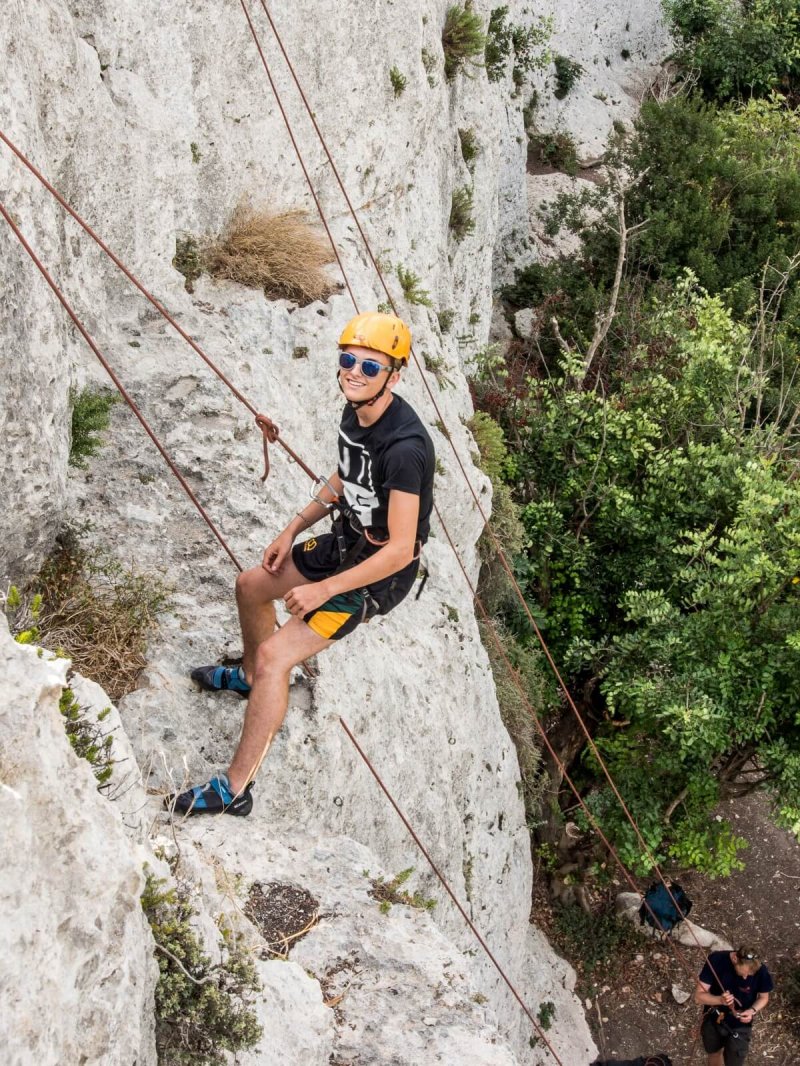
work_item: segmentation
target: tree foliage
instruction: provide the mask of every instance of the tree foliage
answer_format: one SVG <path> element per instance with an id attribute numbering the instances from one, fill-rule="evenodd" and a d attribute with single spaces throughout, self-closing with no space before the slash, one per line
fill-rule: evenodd
<path id="1" fill-rule="evenodd" d="M 787 824 L 800 824 L 800 611 L 800 488 L 794 482 L 796 434 L 781 429 L 763 401 L 768 386 L 750 330 L 736 320 L 719 296 L 706 294 L 689 274 L 665 297 L 652 301 L 639 324 L 640 342 L 600 390 L 579 387 L 575 355 L 564 355 L 547 376 L 529 377 L 524 402 L 517 406 L 515 469 L 525 472 L 522 515 L 528 547 L 518 569 L 557 659 L 565 664 L 574 686 L 594 693 L 598 745 L 657 859 L 670 858 L 717 875 L 731 871 L 740 844 L 726 824 L 707 819 L 721 792 L 763 783 L 773 788 Z M 631 865 L 647 868 L 638 843 L 606 789 L 596 786 L 590 802 Z M 586 777 L 601 776 L 588 755 L 583 761 Z"/>
<path id="2" fill-rule="evenodd" d="M 699 86 L 706 97 L 716 101 L 765 96 L 778 90 L 794 97 L 800 87 L 800 4 L 795 0 L 666 0 L 665 7 L 671 28 L 678 41 L 677 59 L 687 69 L 697 72 Z"/>
<path id="3" fill-rule="evenodd" d="M 800 117 L 796 105 L 800 31 L 797 0 L 672 0 L 668 5 L 685 77 L 665 96 L 645 102 L 633 131 L 615 130 L 606 158 L 607 184 L 557 198 L 544 221 L 550 237 L 566 226 L 582 238 L 578 254 L 525 269 L 503 293 L 510 308 L 533 308 L 533 335 L 510 346 L 504 362 L 475 384 L 475 397 L 513 444 L 513 465 L 502 469 L 525 528 L 515 565 L 522 589 L 653 857 L 721 876 L 735 867 L 743 844 L 726 821 L 710 816 L 720 798 L 763 786 L 771 792 L 781 820 L 800 835 L 800 358 Z M 643 872 L 651 864 L 566 708 L 547 728 L 586 801 L 629 865 Z M 523 619 L 501 600 L 501 619 L 518 643 L 531 642 Z"/>
<path id="4" fill-rule="evenodd" d="M 631 138 L 618 137 L 609 155 L 609 166 L 631 177 L 624 201 L 628 225 L 642 227 L 628 250 L 619 309 L 609 338 L 608 359 L 637 342 L 638 310 L 642 295 L 659 283 L 672 283 L 688 267 L 708 292 L 721 295 L 739 317 L 747 317 L 756 307 L 765 269 L 784 272 L 800 249 L 800 114 L 776 98 L 718 110 L 698 99 L 679 95 L 664 104 L 645 103 Z M 596 313 L 607 305 L 616 263 L 615 209 L 605 188 L 559 197 L 545 222 L 551 237 L 565 226 L 584 238 L 579 255 L 527 267 L 503 293 L 513 308 L 544 306 L 558 318 L 562 334 L 571 345 L 585 349 L 593 332 Z M 794 344 L 800 336 L 800 290 L 793 274 L 780 309 L 785 339 Z M 540 343 L 545 356 L 557 359 L 560 349 L 555 337 L 545 331 Z"/>

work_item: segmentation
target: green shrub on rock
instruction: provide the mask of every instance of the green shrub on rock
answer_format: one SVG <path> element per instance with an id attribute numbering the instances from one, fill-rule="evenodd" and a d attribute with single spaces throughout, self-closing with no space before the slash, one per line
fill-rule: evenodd
<path id="1" fill-rule="evenodd" d="M 72 409 L 71 418 L 71 434 L 69 458 L 69 465 L 85 469 L 88 459 L 96 454 L 104 444 L 100 435 L 109 428 L 111 408 L 120 400 L 118 396 L 107 389 L 84 388 L 81 392 L 71 389 L 69 397 Z"/>
<path id="2" fill-rule="evenodd" d="M 451 202 L 451 210 L 449 220 L 449 227 L 456 241 L 460 241 L 474 231 L 475 225 L 473 214 L 473 194 L 471 189 L 466 186 L 458 188 L 453 191 Z"/>
<path id="3" fill-rule="evenodd" d="M 556 55 L 553 60 L 556 74 L 556 87 L 553 95 L 559 100 L 564 98 L 576 84 L 583 72 L 583 68 L 578 62 L 561 55 Z"/>
<path id="4" fill-rule="evenodd" d="M 466 64 L 479 65 L 478 58 L 483 55 L 486 44 L 486 37 L 482 30 L 482 21 L 480 15 L 472 10 L 468 4 L 460 5 L 456 4 L 448 8 L 442 35 L 442 43 L 445 59 L 445 76 L 449 81 L 454 79 L 456 75 Z"/>
<path id="5" fill-rule="evenodd" d="M 109 783 L 113 770 L 114 762 L 112 750 L 113 744 L 112 734 L 103 731 L 102 724 L 110 713 L 111 708 L 107 707 L 98 714 L 96 720 L 92 721 L 86 708 L 80 706 L 71 688 L 64 687 L 59 702 L 59 709 L 64 721 L 65 730 L 71 747 L 77 756 L 88 761 L 92 768 L 99 790 Z"/>
<path id="6" fill-rule="evenodd" d="M 511 70 L 513 83 L 518 89 L 524 82 L 525 76 L 535 70 L 544 68 L 550 60 L 546 45 L 554 27 L 552 18 L 540 17 L 537 26 L 527 26 L 508 22 L 508 6 L 494 8 L 490 16 L 485 45 L 485 65 L 489 81 L 500 81 L 504 75 L 507 60 L 511 57 L 513 62 Z"/>
<path id="7" fill-rule="evenodd" d="M 213 966 L 191 924 L 193 912 L 187 888 L 180 883 L 170 888 L 165 880 L 148 873 L 141 903 L 156 943 L 160 975 L 155 995 L 156 1041 L 160 1066 L 224 1066 L 229 1061 L 225 1053 L 253 1047 L 261 1039 L 262 1031 L 251 1005 L 251 998 L 260 988 L 253 960 L 242 944 L 235 941 L 230 933 L 223 930 L 223 963 Z"/>

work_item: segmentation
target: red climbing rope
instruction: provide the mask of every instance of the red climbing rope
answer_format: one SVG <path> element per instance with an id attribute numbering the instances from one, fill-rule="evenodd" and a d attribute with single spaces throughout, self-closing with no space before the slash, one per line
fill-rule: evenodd
<path id="1" fill-rule="evenodd" d="M 198 510 L 237 568 L 242 571 L 241 565 L 181 474 L 133 400 L 85 328 L 53 279 L 8 213 L 0 202 L 0 214 L 8 224 L 61 303 L 75 325 L 107 372 L 125 400 Z M 565 1066 L 550 1044 L 540 1025 L 466 913 L 448 882 L 441 873 L 415 831 L 382 781 L 344 721 L 340 717 L 340 723 L 361 756 L 367 764 L 429 863 L 435 874 L 477 938 L 493 964 L 524 1010 L 543 1042 L 550 1050 L 559 1066 Z M 260 415 L 258 420 L 266 439 L 274 434 L 276 427 L 267 419 Z"/>
<path id="2" fill-rule="evenodd" d="M 269 470 L 269 461 L 266 446 L 268 441 L 278 443 L 295 463 L 315 482 L 321 481 L 314 472 L 280 436 L 277 425 L 266 416 L 258 413 L 257 409 L 233 383 L 199 345 L 180 325 L 164 306 L 142 283 L 116 255 L 95 231 L 72 207 L 23 152 L 0 129 L 0 139 L 56 200 L 60 205 L 82 228 L 159 313 L 188 344 L 254 417 L 264 437 L 265 467 Z"/>
<path id="3" fill-rule="evenodd" d="M 670 887 L 619 790 L 565 683 L 503 551 L 502 546 L 491 525 L 460 456 L 450 433 L 445 431 L 444 435 L 449 442 L 459 468 L 495 548 L 502 566 L 544 653 L 559 686 L 622 810 L 635 833 L 640 846 L 675 905 L 678 906 Z M 265 0 L 260 0 L 261 5 L 306 110 L 364 245 L 367 254 L 393 310 L 397 313 L 397 307 L 332 156 Z M 266 71 L 273 94 L 284 118 L 292 143 L 297 150 L 297 143 L 253 25 L 248 14 L 248 23 Z M 416 354 L 412 348 L 412 356 L 435 412 L 442 425 L 446 426 L 442 412 Z M 461 561 L 439 510 L 435 507 L 437 516 L 461 566 Z M 313 195 L 325 228 L 329 234 L 328 225 L 316 195 Z M 534 710 L 528 702 L 529 711 L 539 726 Z M 701 951 L 702 946 L 692 929 L 692 935 Z M 304 164 L 303 170 L 310 187 L 311 182 Z M 474 599 L 478 602 L 476 591 L 472 590 Z M 595 829 L 600 832 L 596 822 L 592 819 Z M 358 306 L 353 298 L 354 307 L 358 313 Z M 352 291 L 348 283 L 348 290 L 352 296 Z"/>
<path id="4" fill-rule="evenodd" d="M 0 213 L 44 277 L 77 328 L 105 369 L 121 394 L 154 443 L 187 494 L 239 570 L 243 570 L 241 565 L 181 474 L 114 371 L 93 340 L 45 267 L 1 203 Z M 506 983 L 522 1006 L 544 1043 L 550 1047 L 545 1034 L 477 930 L 466 914 L 449 884 L 440 872 L 383 782 L 378 779 L 383 789 L 428 860 L 435 873 L 479 940 Z M 274 439 L 278 428 L 265 416 L 257 416 L 257 421 L 266 441 Z M 342 725 L 361 756 L 365 759 L 374 774 L 374 769 L 345 723 L 340 719 Z M 168 319 L 168 314 L 154 298 L 149 298 Z M 115 258 L 116 262 L 127 276 L 132 278 L 130 272 Z M 318 484 L 316 477 L 299 459 L 300 464 Z M 98 244 L 106 251 L 106 245 L 94 234 Z M 82 223 L 87 232 L 94 235 L 89 226 Z M 556 1061 L 562 1066 L 564 1065 L 553 1050 Z M 77 221 L 83 221 L 69 209 Z M 139 288 L 147 295 L 147 291 L 139 284 Z M 0 132 L 0 137 L 8 143 L 7 139 Z"/>
<path id="5" fill-rule="evenodd" d="M 343 717 L 339 717 L 339 722 L 379 786 L 386 796 L 446 892 L 518 1003 L 557 1062 L 562 1062 L 537 1021 L 514 985 L 508 977 L 486 942 L 472 921 L 416 832 L 353 734 Z"/>
<path id="6" fill-rule="evenodd" d="M 154 298 L 0 130 L 0 137 L 177 331 L 204 360 L 237 397 L 255 416 L 264 438 L 266 472 L 269 468 L 267 441 L 277 441 L 315 482 L 320 482 L 314 473 L 280 438 L 277 426 L 265 416 L 257 415 L 255 409 L 219 370 L 197 344 L 180 327 L 156 299 Z M 611 776 L 559 672 L 499 543 L 489 522 L 450 434 L 446 433 L 456 460 L 480 514 L 498 551 L 501 564 L 506 572 L 572 711 L 577 718 L 591 748 L 626 816 L 636 832 L 636 834 L 645 854 L 649 857 L 660 879 L 675 902 L 667 883 L 649 851 L 633 818 Z M 90 338 L 78 321 L 67 303 L 34 255 L 34 261 L 50 283 L 65 308 L 99 358 L 190 497 L 238 568 L 242 568 Z M 359 309 L 286 113 L 281 102 L 262 48 L 244 1 L 241 3 L 281 114 L 332 247 L 355 310 Z M 391 305 L 396 310 L 395 304 L 318 125 L 300 85 L 264 0 L 260 0 L 347 203 L 368 255 Z M 620 866 L 632 887 L 638 892 L 638 889 L 610 843 L 606 839 L 586 807 L 565 769 L 559 761 L 537 718 L 535 712 L 527 699 L 527 696 L 516 673 L 507 658 L 498 637 L 490 625 L 491 632 L 533 719 L 542 734 L 545 744 L 588 817 L 590 822 Z M 437 516 L 460 565 L 481 614 L 488 620 L 488 615 L 473 587 L 440 513 L 436 508 Z M 445 423 L 435 397 L 415 353 L 411 352 L 421 376 L 423 384 L 438 416 Z M 424 854 L 439 877 L 438 871 L 432 863 L 429 856 Z M 502 975 L 513 992 L 513 987 L 505 976 Z M 528 1017 L 533 1021 L 529 1011 L 523 1006 Z M 3 214 L 7 221 L 11 222 L 4 210 Z M 31 252 L 25 242 L 26 249 Z"/>
<path id="7" fill-rule="evenodd" d="M 71 306 L 2 203 L 0 203 L 0 213 L 38 269 L 91 349 L 150 438 L 204 520 L 239 571 L 243 569 L 227 542 L 195 495 L 191 488 L 166 451 L 164 447 L 102 353 L 77 316 Z"/>

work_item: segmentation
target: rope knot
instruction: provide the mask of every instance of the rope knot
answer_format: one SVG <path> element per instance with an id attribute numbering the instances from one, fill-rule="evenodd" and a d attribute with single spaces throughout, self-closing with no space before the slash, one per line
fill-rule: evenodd
<path id="1" fill-rule="evenodd" d="M 280 434 L 278 426 L 267 416 L 263 414 L 258 414 L 255 419 L 256 423 L 261 431 L 263 439 L 264 471 L 261 477 L 262 482 L 266 480 L 269 474 L 270 466 L 268 447 L 269 443 L 277 443 Z"/>

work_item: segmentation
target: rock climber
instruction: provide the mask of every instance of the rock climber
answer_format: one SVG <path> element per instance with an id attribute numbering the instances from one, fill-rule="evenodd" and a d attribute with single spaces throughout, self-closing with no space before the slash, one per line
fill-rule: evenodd
<path id="1" fill-rule="evenodd" d="M 735 951 L 717 951 L 710 954 L 698 978 L 694 999 L 703 1006 L 701 1037 L 708 1056 L 707 1066 L 737 1066 L 744 1062 L 750 1043 L 753 1019 L 767 1006 L 773 982 L 767 967 L 750 947 L 744 946 Z"/>
<path id="2" fill-rule="evenodd" d="M 412 407 L 394 392 L 411 353 L 411 333 L 405 322 L 390 314 L 371 312 L 358 315 L 346 325 L 338 341 L 338 384 L 347 401 L 338 430 L 338 467 L 321 489 L 265 550 L 261 564 L 237 576 L 236 597 L 243 642 L 241 666 L 205 666 L 193 670 L 191 676 L 204 690 L 237 692 L 248 700 L 240 741 L 227 771 L 167 799 L 166 806 L 182 814 L 221 813 L 244 816 L 252 811 L 252 781 L 286 715 L 291 669 L 330 646 L 376 614 L 386 614 L 408 594 L 418 573 L 420 549 L 428 537 L 433 503 L 434 449 L 429 435 Z M 333 515 L 332 530 L 294 544 L 297 537 L 326 517 Z M 283 599 L 292 617 L 276 630 L 275 600 Z"/>

